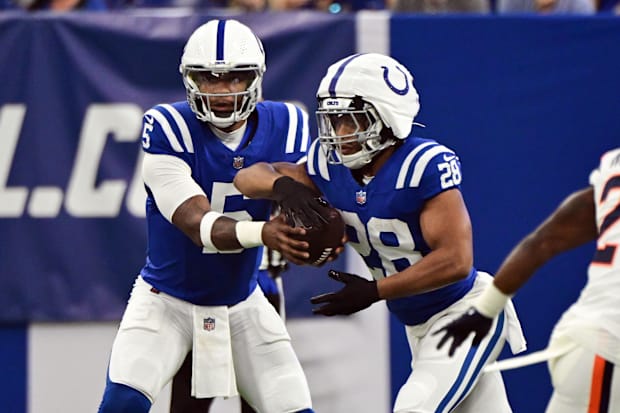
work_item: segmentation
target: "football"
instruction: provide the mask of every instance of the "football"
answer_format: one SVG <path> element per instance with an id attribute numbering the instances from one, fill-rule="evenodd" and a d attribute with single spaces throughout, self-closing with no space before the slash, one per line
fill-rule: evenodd
<path id="1" fill-rule="evenodd" d="M 317 266 L 324 264 L 334 250 L 340 245 L 345 232 L 345 224 L 343 219 L 338 210 L 328 205 L 326 217 L 328 222 L 318 227 L 306 228 L 306 235 L 298 238 L 309 243 L 309 251 L 310 257 L 307 259 L 306 264 Z"/>

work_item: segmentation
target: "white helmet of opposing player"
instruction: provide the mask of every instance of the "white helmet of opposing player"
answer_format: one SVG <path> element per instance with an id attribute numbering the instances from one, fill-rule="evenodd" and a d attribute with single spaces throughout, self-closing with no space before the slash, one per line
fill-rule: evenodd
<path id="1" fill-rule="evenodd" d="M 199 119 L 223 128 L 245 119 L 252 113 L 261 97 L 262 91 L 262 78 L 266 69 L 264 49 L 260 40 L 247 26 L 235 20 L 211 20 L 195 30 L 186 43 L 182 57 L 180 67 L 190 107 Z M 248 85 L 244 91 L 225 93 L 205 93 L 200 91 L 199 86 L 200 81 L 211 81 L 225 75 L 234 77 L 238 80 L 247 81 Z M 228 96 L 235 97 L 233 111 L 226 112 L 218 111 L 212 103 L 212 99 Z"/>
<path id="2" fill-rule="evenodd" d="M 357 169 L 371 162 L 374 156 L 397 141 L 393 138 L 405 139 L 409 136 L 415 118 L 420 108 L 418 94 L 413 83 L 413 77 L 407 69 L 393 58 L 381 54 L 371 53 L 352 55 L 331 65 L 319 86 L 317 93 L 319 104 L 317 115 L 320 142 L 330 163 L 343 164 L 352 169 Z M 355 127 L 355 132 L 344 136 L 335 134 L 338 122 L 347 122 Z M 361 150 L 352 154 L 343 154 L 342 145 L 357 141 L 361 146 Z M 391 134 L 384 133 L 384 127 L 391 129 Z"/>

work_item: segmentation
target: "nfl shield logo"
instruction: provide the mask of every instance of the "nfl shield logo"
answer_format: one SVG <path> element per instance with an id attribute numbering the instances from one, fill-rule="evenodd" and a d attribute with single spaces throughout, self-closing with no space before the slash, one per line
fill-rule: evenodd
<path id="1" fill-rule="evenodd" d="M 366 192 L 362 190 L 356 192 L 356 202 L 360 205 L 364 205 L 366 202 Z"/>
<path id="2" fill-rule="evenodd" d="M 203 319 L 203 326 L 204 330 L 209 331 L 211 331 L 215 329 L 215 319 L 211 317 L 210 317 Z"/>
<path id="3" fill-rule="evenodd" d="M 241 156 L 235 156 L 233 159 L 233 166 L 235 169 L 239 169 L 243 168 L 244 164 L 244 158 Z"/>

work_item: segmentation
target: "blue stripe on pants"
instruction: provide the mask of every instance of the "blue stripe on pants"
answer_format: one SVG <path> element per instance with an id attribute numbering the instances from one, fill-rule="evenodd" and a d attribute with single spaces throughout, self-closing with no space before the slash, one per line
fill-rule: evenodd
<path id="1" fill-rule="evenodd" d="M 450 411 L 457 405 L 458 405 L 473 385 L 481 370 L 483 368 L 491 353 L 497 344 L 502 332 L 505 318 L 504 311 L 499 316 L 494 333 L 476 366 L 466 386 L 452 407 L 446 411 Z M 478 346 L 472 346 L 469 351 L 466 357 L 460 372 L 455 382 L 437 408 L 436 413 L 443 413 L 451 400 L 453 399 L 458 389 L 461 385 L 470 367 L 472 361 L 476 353 L 479 349 Z"/>

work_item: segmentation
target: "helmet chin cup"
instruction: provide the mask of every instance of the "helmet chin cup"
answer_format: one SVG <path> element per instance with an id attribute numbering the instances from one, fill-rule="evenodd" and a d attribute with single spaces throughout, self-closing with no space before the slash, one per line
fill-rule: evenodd
<path id="1" fill-rule="evenodd" d="M 353 154 L 345 155 L 341 155 L 342 160 L 342 164 L 348 168 L 354 170 L 359 169 L 366 165 L 372 161 L 372 159 L 364 149 L 363 149 Z"/>

